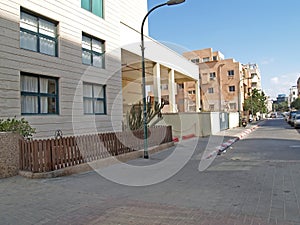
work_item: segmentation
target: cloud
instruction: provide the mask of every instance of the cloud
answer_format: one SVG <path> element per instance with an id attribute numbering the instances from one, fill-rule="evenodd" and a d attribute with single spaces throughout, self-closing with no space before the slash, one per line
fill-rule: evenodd
<path id="1" fill-rule="evenodd" d="M 263 61 L 259 64 L 263 65 L 267 65 L 271 64 L 275 61 L 274 58 L 270 58 L 268 59 L 261 60 Z"/>
<path id="2" fill-rule="evenodd" d="M 271 83 L 274 84 L 279 84 L 279 78 L 278 77 L 274 77 L 272 78 L 271 79 Z"/>
<path id="3" fill-rule="evenodd" d="M 283 74 L 270 78 L 268 83 L 264 84 L 261 85 L 263 85 L 263 89 L 267 96 L 270 96 L 271 98 L 275 98 L 279 95 L 277 94 L 286 94 L 287 97 L 289 95 L 290 87 L 297 85 L 297 80 L 299 76 L 299 74 L 298 72 L 294 72 L 294 73 Z"/>

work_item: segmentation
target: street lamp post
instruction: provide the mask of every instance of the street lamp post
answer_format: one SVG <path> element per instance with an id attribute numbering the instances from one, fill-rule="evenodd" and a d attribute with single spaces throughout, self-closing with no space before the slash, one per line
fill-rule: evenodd
<path id="1" fill-rule="evenodd" d="M 239 127 L 241 127 L 241 95 L 240 97 L 241 93 L 241 86 L 240 88 L 241 84 L 240 86 L 241 81 L 245 80 L 244 79 L 244 75 L 239 81 L 238 92 L 238 106 L 239 120 Z"/>
<path id="2" fill-rule="evenodd" d="M 256 75 L 254 75 L 250 77 L 245 78 L 244 75 L 243 76 L 239 81 L 239 85 L 238 92 L 239 90 L 238 97 L 238 105 L 239 121 L 239 128 L 241 125 L 241 87 L 240 89 L 241 84 L 240 86 L 241 81 L 246 80 L 253 79 L 254 76 L 258 76 Z M 251 97 L 251 105 L 252 103 L 252 95 Z M 252 110 L 252 116 L 253 114 L 253 108 Z"/>
<path id="3" fill-rule="evenodd" d="M 218 77 L 219 87 L 219 91 L 218 89 L 219 93 L 219 112 L 223 111 L 222 110 L 221 107 L 222 109 L 222 95 L 221 91 L 222 92 L 221 77 L 221 69 L 225 64 L 224 65 L 223 63 L 219 65 L 218 68 L 217 73 L 218 71 Z"/>
<path id="4" fill-rule="evenodd" d="M 148 159 L 149 158 L 148 149 L 148 136 L 147 117 L 147 108 L 146 103 L 147 105 L 146 98 L 146 90 L 145 71 L 145 62 L 144 49 L 145 51 L 144 42 L 144 30 L 143 32 L 145 22 L 150 13 L 154 11 L 156 9 L 166 5 L 168 6 L 173 5 L 179 4 L 185 2 L 185 0 L 170 0 L 162 4 L 160 4 L 154 7 L 150 10 L 148 12 L 145 16 L 142 22 L 141 29 L 141 42 L 142 62 L 142 85 L 143 105 L 143 115 L 144 135 L 144 158 Z"/>

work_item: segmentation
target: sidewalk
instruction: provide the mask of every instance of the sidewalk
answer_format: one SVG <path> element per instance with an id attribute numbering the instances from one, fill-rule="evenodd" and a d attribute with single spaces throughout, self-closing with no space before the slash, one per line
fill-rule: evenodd
<path id="1" fill-rule="evenodd" d="M 192 225 L 252 225 L 256 224 L 275 225 L 300 225 L 300 220 L 298 207 L 300 163 L 256 161 L 254 165 L 253 162 L 231 160 L 221 156 L 208 170 L 202 172 L 198 170 L 200 161 L 205 161 L 195 157 L 203 152 L 210 140 L 218 135 L 202 138 L 192 138 L 178 143 L 174 146 L 150 155 L 150 159 L 138 158 L 127 163 L 135 167 L 139 171 L 148 165 L 157 164 L 156 170 L 148 171 L 143 177 L 137 177 L 135 173 L 121 174 L 127 180 L 135 178 L 142 182 L 149 180 L 158 175 L 166 175 L 168 169 L 183 162 L 165 163 L 163 167 L 159 167 L 159 162 L 170 156 L 176 146 L 180 158 L 193 152 L 195 153 L 181 169 L 162 181 L 155 184 L 142 186 L 129 186 L 114 182 L 94 171 L 56 178 L 46 179 L 28 179 L 18 176 L 4 179 L 0 179 L 0 220 L 2 225 L 12 225 L 16 224 L 29 225 L 35 224 L 44 225 L 48 224 L 69 225 L 112 225 L 116 224 L 129 225 L 168 225 L 172 224 L 183 225 L 187 224 Z M 233 138 L 239 138 L 242 133 L 249 129 L 253 131 L 258 124 L 252 124 L 245 128 L 235 128 L 219 133 L 220 140 L 228 141 Z M 112 169 L 121 166 L 118 164 L 108 166 Z M 248 152 L 245 154 L 256 154 L 257 152 Z M 251 165 L 251 169 L 243 170 Z M 196 148 L 194 152 L 191 146 Z M 232 169 L 226 171 L 226 167 Z M 284 178 L 285 184 L 281 183 Z"/>

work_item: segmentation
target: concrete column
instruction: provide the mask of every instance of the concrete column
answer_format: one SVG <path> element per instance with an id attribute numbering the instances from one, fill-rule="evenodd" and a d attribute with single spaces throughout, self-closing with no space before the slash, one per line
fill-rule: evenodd
<path id="1" fill-rule="evenodd" d="M 153 88 L 154 100 L 160 103 L 161 103 L 161 81 L 160 64 L 158 63 L 156 63 L 153 68 Z"/>
<path id="2" fill-rule="evenodd" d="M 198 79 L 195 83 L 195 88 L 196 104 L 196 112 L 199 112 L 200 111 L 199 108 L 202 107 L 201 104 L 200 89 L 200 84 Z"/>
<path id="3" fill-rule="evenodd" d="M 173 113 L 177 112 L 176 101 L 175 95 L 176 93 L 175 77 L 175 73 L 173 69 L 172 69 L 170 70 L 169 71 L 169 82 L 168 86 L 169 90 L 169 102 L 170 112 Z"/>

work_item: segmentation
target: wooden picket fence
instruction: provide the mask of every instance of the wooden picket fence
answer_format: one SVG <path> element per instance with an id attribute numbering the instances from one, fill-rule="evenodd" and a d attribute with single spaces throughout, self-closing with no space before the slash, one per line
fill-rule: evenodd
<path id="1" fill-rule="evenodd" d="M 111 133 L 104 133 L 78 136 L 64 137 L 55 139 L 37 140 L 20 140 L 20 170 L 34 172 L 34 173 L 47 172 L 56 170 L 76 165 L 126 153 L 142 149 L 144 148 L 143 130 L 139 130 L 137 131 L 127 131 Z M 159 145 L 165 143 L 172 142 L 172 130 L 171 126 L 161 126 L 157 127 L 149 128 L 148 134 L 149 132 L 148 146 L 150 147 Z"/>

